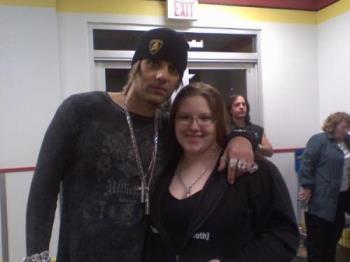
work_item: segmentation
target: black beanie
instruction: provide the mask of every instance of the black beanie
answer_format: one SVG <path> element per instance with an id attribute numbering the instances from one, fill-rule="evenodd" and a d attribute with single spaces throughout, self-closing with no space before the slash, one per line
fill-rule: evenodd
<path id="1" fill-rule="evenodd" d="M 187 53 L 189 46 L 183 35 L 171 29 L 167 28 L 157 28 L 145 32 L 140 36 L 136 45 L 136 49 L 132 61 L 132 65 L 139 60 L 144 58 L 149 59 L 160 59 L 165 60 L 172 63 L 174 67 L 178 70 L 179 74 L 182 76 L 185 69 L 187 65 Z"/>

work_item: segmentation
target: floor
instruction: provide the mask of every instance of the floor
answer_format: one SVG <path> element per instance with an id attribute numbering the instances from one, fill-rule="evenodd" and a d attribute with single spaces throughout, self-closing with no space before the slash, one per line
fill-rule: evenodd
<path id="1" fill-rule="evenodd" d="M 337 250 L 337 257 L 336 262 L 350 262 L 350 249 L 338 245 Z M 298 251 L 298 256 L 290 262 L 307 262 L 307 256 L 305 248 L 301 246 Z"/>

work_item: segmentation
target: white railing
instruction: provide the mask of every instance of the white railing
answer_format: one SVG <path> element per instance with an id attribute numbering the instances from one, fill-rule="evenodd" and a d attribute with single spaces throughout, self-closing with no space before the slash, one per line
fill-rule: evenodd
<path id="1" fill-rule="evenodd" d="M 18 206 L 18 203 L 12 202 L 17 200 L 11 195 L 9 199 L 9 192 L 8 191 L 6 177 L 11 175 L 11 176 L 15 174 L 13 173 L 32 172 L 36 169 L 33 167 L 22 167 L 20 168 L 12 168 L 0 169 L 0 214 L 1 236 L 1 240 L 0 261 L 5 262 L 10 262 L 10 242 L 9 221 L 9 208 L 12 210 L 21 209 L 25 213 L 25 208 L 26 202 L 21 201 L 21 206 Z M 24 192 L 17 190 L 12 193 L 19 194 L 22 198 L 22 199 L 27 197 L 21 194 L 25 193 Z M 24 220 L 24 217 L 18 218 L 14 221 L 12 219 L 11 222 L 14 222 L 18 219 Z M 9 203 L 16 204 L 15 206 L 9 206 Z M 29 182 L 24 186 L 29 188 Z M 23 236 L 23 243 L 24 241 L 24 234 Z M 22 249 L 25 249 L 24 245 Z M 22 251 L 25 252 L 25 250 Z"/>

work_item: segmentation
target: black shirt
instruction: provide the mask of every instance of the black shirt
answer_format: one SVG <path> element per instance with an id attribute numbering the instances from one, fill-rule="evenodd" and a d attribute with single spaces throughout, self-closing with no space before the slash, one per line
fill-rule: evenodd
<path id="1" fill-rule="evenodd" d="M 162 216 L 164 223 L 165 228 L 170 237 L 176 252 L 178 252 L 183 246 L 185 238 L 187 234 L 187 230 L 195 206 L 199 198 L 201 191 L 199 191 L 187 198 L 180 200 L 174 197 L 168 190 L 162 202 Z"/>

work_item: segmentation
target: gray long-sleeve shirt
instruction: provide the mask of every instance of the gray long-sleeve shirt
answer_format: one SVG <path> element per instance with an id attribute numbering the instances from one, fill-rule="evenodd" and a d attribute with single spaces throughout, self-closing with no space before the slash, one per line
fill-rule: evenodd
<path id="1" fill-rule="evenodd" d="M 129 131 L 123 110 L 111 100 L 105 92 L 91 92 L 72 96 L 64 101 L 57 111 L 46 133 L 39 156 L 30 191 L 27 210 L 27 251 L 28 255 L 48 250 L 58 193 L 62 182 L 62 199 L 61 220 L 57 258 L 58 262 L 120 261 L 131 262 L 139 261 L 141 257 L 145 228 L 144 208 L 140 201 L 140 179 L 137 169 Z M 153 147 L 153 141 L 154 123 L 153 119 L 131 114 L 143 166 L 147 169 Z M 154 182 L 166 165 L 171 155 L 168 138 L 168 127 L 165 119 L 162 119 Z"/>

